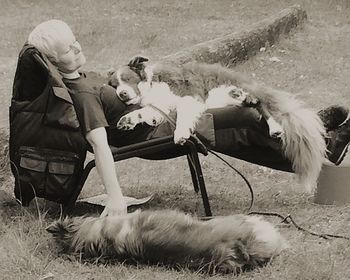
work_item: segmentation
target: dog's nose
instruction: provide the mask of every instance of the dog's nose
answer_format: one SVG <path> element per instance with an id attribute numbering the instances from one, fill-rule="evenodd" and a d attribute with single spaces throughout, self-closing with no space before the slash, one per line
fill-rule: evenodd
<path id="1" fill-rule="evenodd" d="M 127 91 L 123 90 L 119 92 L 119 97 L 124 101 L 128 99 L 128 95 Z"/>

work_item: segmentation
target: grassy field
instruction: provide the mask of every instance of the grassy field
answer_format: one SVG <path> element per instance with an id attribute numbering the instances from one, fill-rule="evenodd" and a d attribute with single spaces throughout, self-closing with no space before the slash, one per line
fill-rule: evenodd
<path id="1" fill-rule="evenodd" d="M 68 1 L 38 0 L 0 0 L 0 15 L 2 26 L 0 30 L 0 142 L 0 279 L 227 279 L 233 276 L 208 276 L 184 270 L 176 271 L 159 267 L 116 265 L 85 263 L 61 255 L 44 229 L 53 220 L 59 217 L 60 209 L 58 205 L 40 200 L 25 209 L 18 206 L 12 196 L 12 179 L 7 162 L 8 143 L 7 112 L 18 53 L 32 28 L 43 20 L 58 18 L 69 23 L 82 45 L 88 60 L 85 69 L 105 73 L 110 68 L 126 62 L 134 54 L 143 54 L 156 59 L 197 43 L 247 28 L 252 24 L 293 4 L 300 4 L 307 10 L 308 20 L 293 33 L 246 62 L 236 66 L 237 69 L 263 82 L 294 93 L 315 109 L 336 103 L 350 106 L 349 92 L 350 84 L 350 55 L 348 51 L 350 43 L 350 4 L 348 0 L 293 1 L 285 0 L 214 0 L 210 1 L 200 0 L 167 1 L 155 0 L 143 1 L 129 0 L 111 1 L 76 0 Z M 231 158 L 224 157 L 244 173 L 255 189 L 255 210 L 279 212 L 283 214 L 291 214 L 299 224 L 316 232 L 348 235 L 350 231 L 350 205 L 330 206 L 313 204 L 313 197 L 303 194 L 303 189 L 290 174 L 261 167 Z M 323 240 L 306 234 L 291 227 L 284 227 L 280 229 L 289 241 L 292 247 L 262 269 L 239 275 L 237 279 L 350 279 L 350 242 L 343 240 Z M 185 159 L 152 162 L 139 159 L 132 159 L 117 163 L 116 167 L 125 194 L 140 197 L 154 193 L 156 198 L 143 207 L 152 209 L 177 208 L 198 215 L 203 215 L 201 199 L 193 192 L 189 173 Z M 245 212 L 249 204 L 249 193 L 241 179 L 214 157 L 201 157 L 212 208 L 215 215 Z M 89 196 L 103 192 L 102 185 L 93 171 L 81 196 Z M 79 204 L 75 213 L 96 213 L 102 209 Z M 139 170 L 130 177 L 130 168 Z M 276 56 L 279 61 L 269 59 Z M 270 221 L 278 223 L 274 218 Z"/>

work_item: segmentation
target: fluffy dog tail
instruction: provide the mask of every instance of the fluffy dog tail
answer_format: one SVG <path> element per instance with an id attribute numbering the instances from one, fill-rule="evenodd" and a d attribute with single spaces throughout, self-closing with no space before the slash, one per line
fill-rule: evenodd
<path id="1" fill-rule="evenodd" d="M 312 111 L 299 105 L 298 102 L 294 101 L 295 109 L 286 114 L 281 115 L 277 120 L 280 121 L 285 132 L 282 138 L 285 156 L 292 160 L 294 170 L 298 174 L 302 184 L 304 184 L 306 190 L 310 193 L 314 192 L 319 174 L 321 170 L 325 157 L 326 148 L 326 144 L 324 139 L 325 131 L 324 127 L 320 119 L 315 112 Z"/>
<path id="2" fill-rule="evenodd" d="M 214 261 L 216 265 L 215 270 L 221 273 L 239 273 L 243 271 L 249 271 L 257 267 L 265 265 L 284 250 L 289 248 L 289 244 L 283 237 L 274 225 L 258 216 L 236 215 L 220 217 L 208 221 L 207 224 L 213 227 L 214 238 L 220 246 L 215 246 L 216 252 L 212 254 L 216 257 Z M 224 238 L 228 233 L 234 242 L 230 244 L 226 244 L 223 240 L 230 242 L 228 238 Z"/>
<path id="3" fill-rule="evenodd" d="M 285 157 L 291 160 L 294 171 L 298 174 L 300 181 L 304 185 L 307 192 L 312 193 L 316 186 L 317 180 L 325 158 L 326 148 L 325 138 L 326 132 L 323 124 L 316 112 L 306 107 L 304 103 L 288 93 L 281 91 L 259 86 L 251 89 L 253 94 L 262 101 L 262 106 L 266 106 L 272 117 L 283 127 L 284 133 L 281 137 L 282 141 L 283 150 Z"/>

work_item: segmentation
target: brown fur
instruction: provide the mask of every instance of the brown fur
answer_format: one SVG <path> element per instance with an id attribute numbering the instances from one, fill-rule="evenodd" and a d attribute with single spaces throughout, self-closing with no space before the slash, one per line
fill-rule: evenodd
<path id="1" fill-rule="evenodd" d="M 174 64 L 161 62 L 152 64 L 146 67 L 142 66 L 145 59 L 138 57 L 128 64 L 138 68 L 140 80 L 146 76 L 147 68 L 152 69 L 152 82 L 163 82 L 169 85 L 172 92 L 176 95 L 183 97 L 190 96 L 202 102 L 206 101 L 209 91 L 222 85 L 228 86 L 233 85 L 254 97 L 247 99 L 253 101 L 249 106 L 255 106 L 267 121 L 270 117 L 283 128 L 283 133 L 277 136 L 281 138 L 283 155 L 290 160 L 294 170 L 309 193 L 313 192 L 316 186 L 318 176 L 325 158 L 326 146 L 324 138 L 325 134 L 325 130 L 321 120 L 316 113 L 289 93 L 268 87 L 253 80 L 231 69 L 215 64 L 214 65 L 193 62 L 178 66 Z M 259 102 L 254 102 L 255 97 Z"/>
<path id="2" fill-rule="evenodd" d="M 212 273 L 237 273 L 243 270 L 250 269 L 263 265 L 286 248 L 286 243 L 273 226 L 265 221 L 245 215 L 236 215 L 219 218 L 208 221 L 202 221 L 178 211 L 165 210 L 167 211 L 139 211 L 122 216 L 99 218 L 101 217 L 81 217 L 59 221 L 46 228 L 68 253 L 81 253 L 85 258 L 96 257 L 102 257 L 122 261 L 130 259 L 149 264 L 160 264 L 206 271 Z M 267 236 L 274 236 L 273 240 L 263 239 Z"/>

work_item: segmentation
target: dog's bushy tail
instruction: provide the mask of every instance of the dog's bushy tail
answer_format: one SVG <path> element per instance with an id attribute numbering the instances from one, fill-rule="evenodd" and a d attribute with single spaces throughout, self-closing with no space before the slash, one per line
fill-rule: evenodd
<path id="1" fill-rule="evenodd" d="M 325 158 L 326 146 L 324 138 L 325 130 L 323 125 L 320 119 L 315 112 L 302 106 L 297 101 L 293 101 L 297 104 L 294 104 L 295 110 L 289 112 L 280 116 L 279 120 L 284 130 L 284 134 L 282 138 L 285 156 L 292 161 L 294 171 L 299 175 L 301 182 L 309 193 L 312 193 L 315 189 L 318 177 L 322 167 Z"/>
<path id="2" fill-rule="evenodd" d="M 284 156 L 291 161 L 293 169 L 298 176 L 306 191 L 310 193 L 314 191 L 320 171 L 326 155 L 326 147 L 325 138 L 326 132 L 323 124 L 316 112 L 306 106 L 302 101 L 297 99 L 289 93 L 252 83 L 244 86 L 265 105 L 274 119 L 283 127 L 284 131 L 282 138 L 282 144 Z"/>
<path id="3" fill-rule="evenodd" d="M 318 177 L 325 159 L 326 151 L 325 135 L 326 135 L 325 129 L 323 124 L 316 112 L 306 107 L 304 103 L 288 93 L 271 90 L 267 97 L 273 101 L 265 100 L 268 107 L 276 121 L 282 125 L 284 132 L 282 139 L 283 150 L 285 157 L 291 160 L 293 169 L 298 175 L 301 182 L 304 185 L 307 192 L 312 193 L 315 189 Z"/>
<path id="4" fill-rule="evenodd" d="M 218 272 L 223 273 L 237 273 L 263 266 L 289 247 L 288 242 L 283 237 L 275 226 L 269 222 L 258 216 L 236 215 L 216 218 L 208 222 L 215 230 L 214 235 L 217 242 L 214 247 L 213 256 L 214 269 Z M 222 238 L 229 233 L 230 238 Z M 227 244 L 222 240 L 226 240 Z"/>

